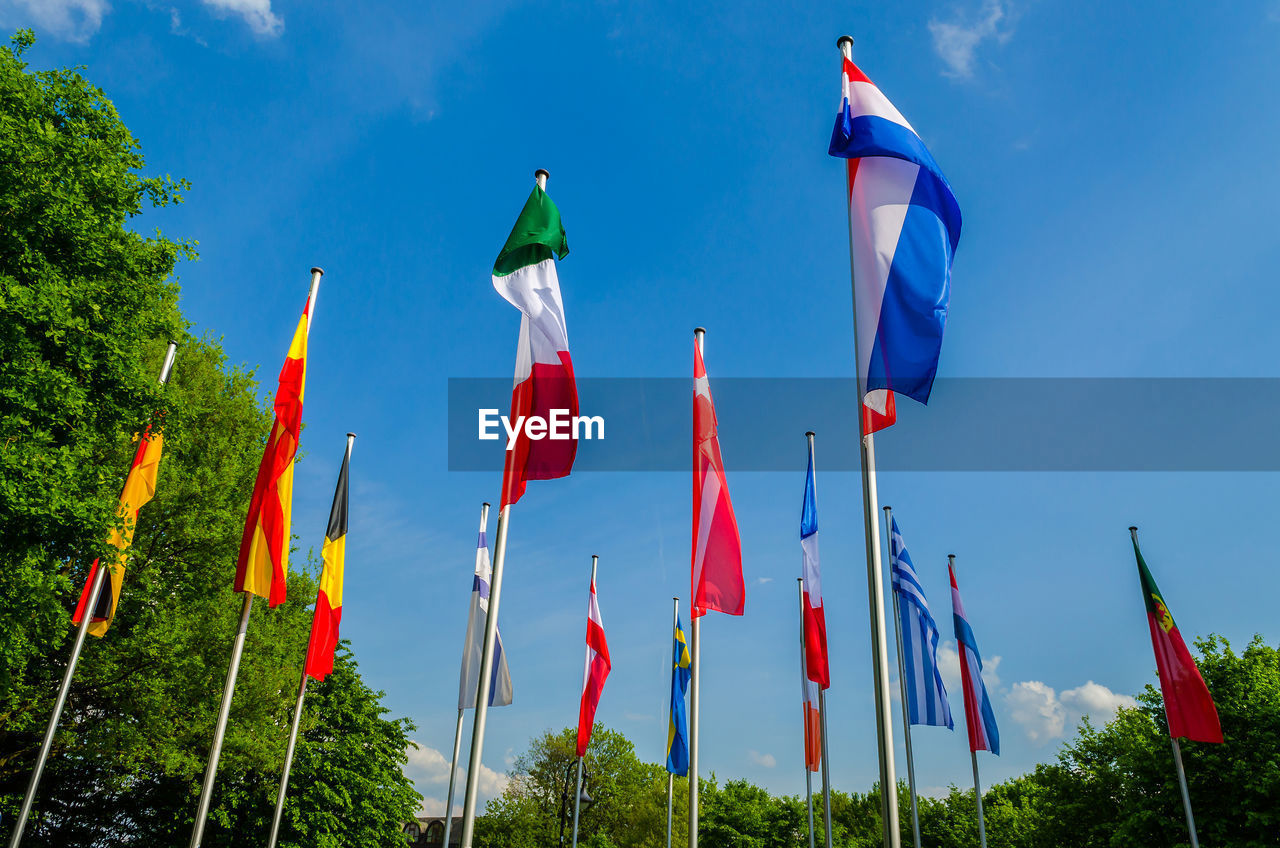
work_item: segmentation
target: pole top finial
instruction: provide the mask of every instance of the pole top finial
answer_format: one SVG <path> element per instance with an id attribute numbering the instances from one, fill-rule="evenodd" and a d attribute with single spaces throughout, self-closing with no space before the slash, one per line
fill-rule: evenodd
<path id="1" fill-rule="evenodd" d="M 310 273 L 314 275 L 318 274 L 322 276 L 325 272 L 320 266 L 314 266 L 310 269 Z"/>
<path id="2" fill-rule="evenodd" d="M 701 334 L 705 334 L 706 330 L 704 327 L 698 326 L 694 328 L 695 335 Z"/>
<path id="3" fill-rule="evenodd" d="M 836 44 L 837 48 L 844 52 L 846 44 L 851 49 L 854 43 L 854 38 L 846 34 L 838 37 Z"/>
<path id="4" fill-rule="evenodd" d="M 356 437 L 356 433 L 350 431 L 346 433 L 347 438 L 351 439 L 355 439 Z"/>
<path id="5" fill-rule="evenodd" d="M 173 339 L 169 339 L 168 341 L 168 345 L 176 347 L 179 343 L 177 340 Z"/>
<path id="6" fill-rule="evenodd" d="M 811 439 L 815 437 L 816 433 L 814 431 L 810 430 L 806 431 L 805 435 L 806 437 Z"/>
<path id="7" fill-rule="evenodd" d="M 491 504 L 488 502 L 482 502 L 482 507 L 487 508 L 491 507 Z"/>
<path id="8" fill-rule="evenodd" d="M 1138 526 L 1134 526 L 1130 525 L 1128 529 L 1132 532 L 1136 532 L 1138 528 L 1136 527 Z"/>
<path id="9" fill-rule="evenodd" d="M 549 171 L 542 169 L 538 169 L 534 171 L 535 181 L 539 188 L 543 189 L 545 191 L 547 181 L 549 178 Z"/>
<path id="10" fill-rule="evenodd" d="M 891 511 L 891 507 L 890 505 L 886 505 L 882 507 L 883 510 L 887 512 Z"/>
<path id="11" fill-rule="evenodd" d="M 954 560 L 956 555 L 952 554 L 947 554 L 949 562 Z"/>

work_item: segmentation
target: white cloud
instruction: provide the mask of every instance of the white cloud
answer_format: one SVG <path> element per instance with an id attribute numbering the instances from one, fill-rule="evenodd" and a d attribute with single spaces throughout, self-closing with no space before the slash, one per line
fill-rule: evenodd
<path id="1" fill-rule="evenodd" d="M 1023 727 L 1031 742 L 1040 745 L 1064 736 L 1068 728 L 1074 730 L 1085 715 L 1100 724 L 1112 720 L 1119 708 L 1136 706 L 1136 700 L 1131 696 L 1113 692 L 1106 687 L 1091 680 L 1082 685 L 1059 693 L 1041 681 L 1028 681 L 1015 683 L 1005 698 L 1012 719 Z"/>
<path id="2" fill-rule="evenodd" d="M 773 582 L 774 578 L 770 577 L 758 577 L 755 582 L 755 585 L 763 585 L 768 583 Z"/>
<path id="3" fill-rule="evenodd" d="M 426 817 L 443 816 L 445 808 L 445 800 L 440 798 L 434 798 L 424 797 L 418 813 L 419 816 Z M 462 808 L 455 798 L 455 803 L 453 807 L 453 815 L 457 816 L 462 814 Z"/>
<path id="4" fill-rule="evenodd" d="M 87 42 L 100 28 L 104 15 L 111 10 L 107 0 L 0 0 L 0 21 L 5 26 L 20 24 L 32 24 L 38 31 L 37 35 L 46 32 L 60 39 L 82 44 Z"/>
<path id="5" fill-rule="evenodd" d="M 200 0 L 204 5 L 220 16 L 233 15 L 240 16 L 255 34 L 262 37 L 278 37 L 284 30 L 284 20 L 271 10 L 271 0 Z"/>
<path id="6" fill-rule="evenodd" d="M 1132 708 L 1137 706 L 1137 700 L 1132 696 L 1113 692 L 1105 686 L 1090 680 L 1081 686 L 1063 691 L 1060 696 L 1061 702 L 1071 711 L 1081 716 L 1087 715 L 1096 723 L 1103 724 L 1112 720 L 1120 707 Z"/>
<path id="7" fill-rule="evenodd" d="M 776 765 L 776 759 L 772 754 L 766 753 L 762 754 L 754 750 L 749 750 L 748 753 L 749 758 L 752 763 L 766 768 L 774 768 Z"/>
<path id="8" fill-rule="evenodd" d="M 935 19 L 929 20 L 929 27 L 933 40 L 935 51 L 947 66 L 946 75 L 961 78 L 972 77 L 976 50 L 983 42 L 993 39 L 1000 43 L 1006 42 L 1012 35 L 1013 17 L 1009 0 L 984 0 L 975 14 L 959 14 L 954 20 L 946 22 Z"/>
<path id="9" fill-rule="evenodd" d="M 419 788 L 424 797 L 426 793 L 421 791 L 424 786 L 447 787 L 449 779 L 450 761 L 442 752 L 428 746 L 412 742 L 407 750 L 408 761 L 403 768 L 405 773 Z M 498 773 L 482 764 L 478 783 L 481 794 L 490 797 L 500 795 L 509 783 L 509 779 L 506 775 Z M 459 767 L 455 788 L 455 798 L 460 788 L 465 785 L 466 775 L 465 768 Z M 442 810 L 444 801 L 439 801 Z"/>
<path id="10" fill-rule="evenodd" d="M 956 642 L 950 640 L 946 640 L 940 643 L 937 653 L 938 664 L 948 693 L 957 693 L 961 691 L 960 665 Z M 998 669 L 1003 656 L 997 655 L 983 659 L 982 677 L 989 690 L 997 688 L 1000 684 Z"/>

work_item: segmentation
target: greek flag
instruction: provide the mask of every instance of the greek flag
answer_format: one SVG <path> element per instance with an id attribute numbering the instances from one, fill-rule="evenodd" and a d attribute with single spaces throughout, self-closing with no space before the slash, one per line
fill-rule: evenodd
<path id="1" fill-rule="evenodd" d="M 897 597 L 909 715 L 911 724 L 954 727 L 946 691 L 937 662 L 939 630 L 929 610 L 928 603 L 894 518 L 891 525 L 890 548 L 893 589 Z"/>

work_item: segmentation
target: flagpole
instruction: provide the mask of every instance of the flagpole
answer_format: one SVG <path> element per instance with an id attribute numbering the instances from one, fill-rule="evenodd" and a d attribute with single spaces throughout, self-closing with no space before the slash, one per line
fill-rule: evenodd
<path id="1" fill-rule="evenodd" d="M 573 848 L 577 848 L 580 804 L 583 774 L 583 757 L 579 755 L 577 765 L 577 777 L 575 793 L 572 838 L 571 844 Z"/>
<path id="2" fill-rule="evenodd" d="M 674 774 L 668 770 L 667 805 L 667 848 L 671 848 L 672 840 L 673 808 Z M 679 625 L 678 614 L 679 601 L 678 597 L 673 597 L 673 614 L 672 627 L 673 645 L 676 631 Z M 675 657 L 673 661 L 673 676 L 675 666 L 679 658 Z M 669 714 L 669 721 L 674 717 Z M 667 756 L 670 758 L 670 749 Z M 673 692 L 674 690 L 674 677 L 673 679 Z"/>
<path id="3" fill-rule="evenodd" d="M 859 373 L 857 394 L 861 457 L 861 470 L 864 506 L 864 530 L 866 546 L 874 687 L 881 796 L 881 809 L 884 828 L 883 841 L 885 848 L 901 848 L 892 732 L 892 710 L 889 695 L 889 672 L 884 621 L 883 582 L 880 554 L 874 439 L 872 433 L 863 433 L 863 400 L 866 394 L 865 374 Z M 857 307 L 856 274 L 853 267 L 853 252 L 851 212 L 846 201 L 846 212 L 849 216 L 851 280 L 854 284 L 853 295 L 855 352 L 857 348 Z M 846 35 L 837 39 L 837 45 L 844 59 L 852 61 L 853 38 Z M 846 199 L 851 188 L 846 168 Z"/>
<path id="4" fill-rule="evenodd" d="M 805 707 L 802 738 L 804 754 L 804 765 L 806 781 L 806 796 L 809 844 L 809 848 L 815 848 L 815 835 L 812 794 L 812 773 L 809 768 L 807 739 L 808 733 L 808 718 L 807 707 Z M 807 704 L 808 693 L 807 688 L 806 635 L 804 600 L 804 577 L 797 578 L 799 602 L 800 622 L 800 656 L 801 662 L 802 704 Z"/>
<path id="5" fill-rule="evenodd" d="M 267 848 L 275 848 L 277 842 L 294 754 L 300 725 L 300 719 L 308 682 L 308 675 L 306 669 L 306 657 L 301 677 L 285 758 L 282 775 Z M 344 464 L 349 461 L 356 435 L 348 431 L 344 460 Z M 315 622 L 314 617 L 311 634 L 313 638 Z M 309 653 L 310 639 L 307 647 Z"/>
<path id="6" fill-rule="evenodd" d="M 820 685 L 818 691 L 819 722 L 820 726 L 821 766 L 823 789 L 823 808 L 826 848 L 832 848 L 832 833 L 829 766 L 829 751 L 827 735 L 827 724 L 825 704 L 825 689 Z M 806 431 L 810 460 L 814 458 L 814 447 L 815 435 L 814 431 Z"/>
<path id="7" fill-rule="evenodd" d="M 1195 824 L 1189 796 L 1189 792 L 1179 743 L 1177 738 L 1171 737 L 1174 759 L 1184 807 L 1189 834 L 1191 848 L 1199 848 Z"/>
<path id="8" fill-rule="evenodd" d="M 110 565 L 104 565 L 100 562 L 92 583 L 65 672 L 43 740 L 9 844 L 9 848 L 17 848 L 21 843 L 27 821 L 32 809 L 36 792 L 56 734 L 56 730 L 68 696 L 70 685 L 92 621 L 102 589 L 110 570 Z M 169 340 L 158 383 L 163 386 L 168 383 L 176 356 L 177 341 Z M 125 556 L 124 552 L 119 552 L 121 557 Z"/>
<path id="9" fill-rule="evenodd" d="M 898 591 L 892 590 L 895 635 L 898 661 L 900 686 L 900 698 L 902 706 L 903 720 L 911 809 L 914 848 L 921 848 L 921 838 L 919 826 L 918 809 L 912 742 L 912 731 L 905 674 L 905 659 L 903 655 L 902 624 Z M 885 518 L 885 540 L 890 553 L 890 568 L 893 568 L 892 547 L 892 514 L 890 505 L 883 507 Z"/>
<path id="10" fill-rule="evenodd" d="M 696 614 L 695 606 L 697 595 L 695 587 L 691 600 L 690 614 L 691 620 L 690 632 L 691 672 L 689 692 L 689 769 L 688 842 L 689 848 L 698 848 L 699 787 L 698 768 L 699 713 L 700 701 L 700 630 L 701 616 Z M 705 357 L 705 328 L 698 327 L 694 329 L 695 341 L 701 354 Z"/>

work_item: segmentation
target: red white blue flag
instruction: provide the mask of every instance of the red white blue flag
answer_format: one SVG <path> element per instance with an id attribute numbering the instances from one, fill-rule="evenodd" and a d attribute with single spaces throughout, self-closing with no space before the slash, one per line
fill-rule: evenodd
<path id="1" fill-rule="evenodd" d="M 829 688 L 830 681 L 825 618 L 819 563 L 818 526 L 816 507 L 816 487 L 812 446 L 809 452 L 807 477 L 801 517 L 802 576 L 806 676 L 823 689 Z"/>
<path id="2" fill-rule="evenodd" d="M 974 635 L 965 615 L 953 568 L 949 566 L 955 634 L 958 646 L 965 712 L 971 751 L 986 750 L 999 755 L 999 732 L 982 675 L 982 662 Z"/>

